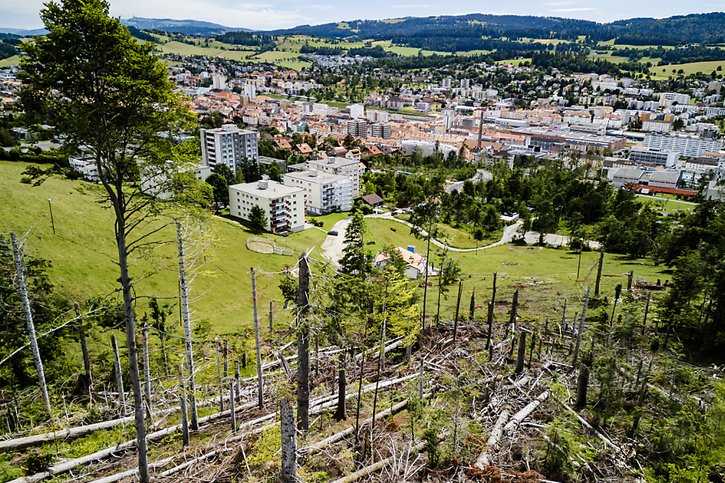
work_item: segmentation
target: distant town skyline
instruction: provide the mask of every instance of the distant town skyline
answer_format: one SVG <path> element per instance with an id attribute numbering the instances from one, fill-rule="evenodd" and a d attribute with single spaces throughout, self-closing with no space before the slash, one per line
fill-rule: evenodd
<path id="1" fill-rule="evenodd" d="M 439 15 L 458 15 L 472 13 L 550 16 L 583 19 L 602 22 L 638 17 L 655 17 L 659 18 L 694 13 L 725 11 L 725 0 L 701 0 L 684 3 L 672 0 L 647 0 L 635 2 L 620 0 L 613 0 L 605 3 L 591 0 L 522 0 L 504 5 L 470 0 L 455 0 L 444 2 L 424 0 L 420 3 L 410 2 L 392 3 L 381 0 L 369 0 L 365 2 L 342 3 L 331 0 L 267 0 L 257 3 L 233 0 L 132 0 L 111 0 L 111 14 L 125 19 L 133 16 L 144 17 L 203 20 L 228 26 L 264 30 L 293 27 L 304 24 L 316 24 L 359 19 L 380 19 L 406 17 L 421 17 Z M 3 0 L 0 6 L 0 27 L 31 29 L 42 27 L 39 12 L 44 0 Z"/>

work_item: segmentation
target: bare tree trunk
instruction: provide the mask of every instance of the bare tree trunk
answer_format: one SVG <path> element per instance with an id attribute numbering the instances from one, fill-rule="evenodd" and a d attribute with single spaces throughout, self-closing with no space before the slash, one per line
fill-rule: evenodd
<path id="1" fill-rule="evenodd" d="M 567 305 L 567 301 L 565 298 L 562 313 L 562 317 L 561 326 L 563 331 L 566 331 L 566 317 Z M 576 320 L 576 316 L 575 314 L 575 318 Z"/>
<path id="2" fill-rule="evenodd" d="M 442 288 L 443 270 L 441 266 L 441 272 L 439 273 L 438 282 L 439 282 L 438 287 L 437 301 L 436 316 L 436 328 L 438 328 L 440 323 L 440 313 L 441 299 L 443 287 Z"/>
<path id="3" fill-rule="evenodd" d="M 492 331 L 494 311 L 494 306 L 493 302 L 489 301 L 488 304 L 488 311 L 487 316 L 488 330 L 486 346 L 486 349 L 489 349 L 492 345 Z"/>
<path id="4" fill-rule="evenodd" d="M 183 325 L 187 365 L 187 369 L 189 380 L 189 400 L 191 429 L 195 431 L 199 429 L 195 395 L 195 374 L 193 354 L 190 315 L 188 301 L 188 289 L 186 277 L 184 249 L 181 230 L 181 224 L 177 219 L 176 224 L 179 267 L 179 273 L 181 300 L 182 319 Z"/>
<path id="5" fill-rule="evenodd" d="M 355 442 L 358 443 L 359 441 L 359 420 L 361 407 L 362 387 L 364 369 L 365 357 L 365 350 L 363 349 L 361 353 L 360 361 L 359 378 L 359 384 L 358 389 L 356 410 L 355 427 Z"/>
<path id="6" fill-rule="evenodd" d="M 586 407 L 587 397 L 587 392 L 589 376 L 589 369 L 586 364 L 581 364 L 577 381 L 577 396 L 575 408 L 578 410 L 580 410 Z"/>
<path id="7" fill-rule="evenodd" d="M 254 268 L 251 268 L 252 292 L 253 306 L 254 324 L 255 340 L 256 358 L 258 382 L 258 407 L 263 409 L 263 374 L 261 354 L 259 325 L 257 307 L 256 278 Z"/>
<path id="8" fill-rule="evenodd" d="M 427 304 L 427 295 L 428 287 L 430 256 L 430 251 L 432 223 L 432 217 L 429 223 L 427 240 L 426 259 L 425 268 L 424 287 L 423 306 L 421 322 L 421 332 L 425 332 L 425 324 Z"/>
<path id="9" fill-rule="evenodd" d="M 87 344 L 83 319 L 81 315 L 78 303 L 74 303 L 74 309 L 76 316 L 78 319 L 79 336 L 83 359 L 87 390 L 89 399 L 89 407 L 92 406 L 93 400 L 93 392 L 92 373 L 89 354 Z"/>
<path id="10" fill-rule="evenodd" d="M 223 360 L 224 376 L 225 378 L 229 377 L 228 352 L 229 354 L 228 340 L 225 339 L 223 343 Z"/>
<path id="11" fill-rule="evenodd" d="M 153 422 L 151 392 L 151 385 L 150 362 L 148 341 L 149 337 L 147 322 L 144 317 L 143 323 L 142 336 L 142 346 L 144 370 L 144 392 L 147 417 L 150 426 Z"/>
<path id="12" fill-rule="evenodd" d="M 516 289 L 513 296 L 512 305 L 510 316 L 510 320 L 509 322 L 512 333 L 516 332 L 516 323 L 518 308 L 519 291 L 520 290 Z"/>
<path id="13" fill-rule="evenodd" d="M 424 384 L 424 359 L 421 359 L 420 363 L 419 378 L 419 397 L 422 401 L 423 396 Z"/>
<path id="14" fill-rule="evenodd" d="M 487 340 L 486 349 L 490 351 L 492 344 L 492 330 L 494 314 L 497 288 L 497 272 L 494 272 L 493 277 L 492 289 L 492 293 L 491 300 L 488 306 L 487 323 L 488 321 L 488 336 Z"/>
<path id="15" fill-rule="evenodd" d="M 128 269 L 128 258 L 129 250 L 126 237 L 133 227 L 127 228 L 127 215 L 124 194 L 124 188 L 121 178 L 117 178 L 112 186 L 105 180 L 104 184 L 115 211 L 115 234 L 118 257 L 119 275 L 118 281 L 121 285 L 124 309 L 126 340 L 129 364 L 129 371 L 134 399 L 134 424 L 136 431 L 138 458 L 139 479 L 140 483 L 145 483 L 149 481 L 145 422 L 136 340 L 134 298 L 133 284 Z M 97 159 L 97 163 L 100 172 L 101 162 Z"/>
<path id="16" fill-rule="evenodd" d="M 537 332 L 532 332 L 531 346 L 530 348 L 528 361 L 527 368 L 530 369 L 533 360 L 533 356 L 536 344 L 537 338 Z"/>
<path id="17" fill-rule="evenodd" d="M 274 302 L 270 300 L 269 307 L 269 332 L 271 333 L 273 332 L 274 314 Z"/>
<path id="18" fill-rule="evenodd" d="M 385 355 L 384 349 L 385 345 L 384 340 L 384 336 L 386 328 L 386 319 L 384 319 L 381 328 L 381 344 L 380 351 L 378 357 L 378 363 L 376 379 L 376 384 L 374 394 L 372 415 L 371 426 L 371 443 L 373 439 L 373 431 L 374 431 L 377 403 L 379 384 L 383 362 Z M 383 311 L 387 310 L 384 306 Z M 372 453 L 374 457 L 374 453 L 370 452 Z"/>
<path id="19" fill-rule="evenodd" d="M 596 279 L 595 286 L 595 291 L 593 295 L 598 296 L 600 292 L 600 285 L 603 267 L 604 259 L 604 251 L 603 247 L 600 251 L 600 255 L 599 259 Z"/>
<path id="20" fill-rule="evenodd" d="M 188 414 L 186 401 L 187 397 L 185 383 L 183 375 L 183 365 L 179 363 L 178 367 L 179 389 L 179 394 L 181 414 L 182 434 L 183 447 L 188 446 L 190 440 L 189 435 Z"/>
<path id="21" fill-rule="evenodd" d="M 234 362 L 235 367 L 234 384 L 236 388 L 238 396 L 241 392 L 240 371 L 240 365 L 238 361 Z"/>
<path id="22" fill-rule="evenodd" d="M 573 359 L 572 366 L 572 370 L 576 367 L 578 359 L 582 337 L 586 316 L 590 293 L 590 287 L 587 287 L 585 297 L 582 313 L 578 327 L 576 338 L 576 342 Z"/>
<path id="23" fill-rule="evenodd" d="M 515 373 L 519 374 L 523 371 L 525 362 L 526 342 L 526 332 L 522 331 L 520 333 L 517 357 L 517 361 L 515 371 Z"/>
<path id="24" fill-rule="evenodd" d="M 345 362 L 346 354 L 344 350 L 341 354 L 340 366 L 338 372 L 338 397 L 337 406 L 335 414 L 335 418 L 338 422 L 347 418 L 345 405 L 346 399 L 346 364 Z"/>
<path id="25" fill-rule="evenodd" d="M 469 320 L 472 322 L 474 320 L 475 306 L 475 287 L 473 287 L 470 299 L 469 308 Z"/>
<path id="26" fill-rule="evenodd" d="M 124 388 L 118 348 L 115 335 L 111 333 L 111 340 L 112 348 L 114 355 L 114 371 L 116 379 L 117 388 L 119 395 L 120 415 L 125 417 L 126 411 L 126 405 Z"/>
<path id="27" fill-rule="evenodd" d="M 219 391 L 219 396 L 220 412 L 224 411 L 224 406 L 223 399 L 224 395 L 223 380 L 221 366 L 221 345 L 219 341 L 215 341 L 216 357 L 216 363 L 217 375 Z"/>
<path id="28" fill-rule="evenodd" d="M 458 322 L 460 305 L 462 292 L 462 280 L 459 280 L 456 309 L 454 321 L 453 342 L 455 343 L 457 336 Z"/>
<path id="29" fill-rule="evenodd" d="M 281 479 L 283 483 L 297 483 L 297 477 L 296 433 L 294 415 L 287 398 L 281 398 L 280 403 L 282 464 Z"/>
<path id="30" fill-rule="evenodd" d="M 23 271 L 22 255 L 20 251 L 15 233 L 10 234 L 19 288 L 22 300 L 24 313 L 29 336 L 30 344 L 38 377 L 41 394 L 46 411 L 49 417 L 53 416 L 49 398 L 43 365 L 37 341 L 35 328 L 30 303 L 28 296 L 24 270 Z"/>
<path id="31" fill-rule="evenodd" d="M 306 317 L 309 304 L 309 292 L 310 274 L 308 261 L 304 252 L 299 259 L 299 285 L 297 305 L 297 337 L 298 353 L 297 376 L 298 383 L 297 398 L 297 426 L 300 431 L 309 431 L 309 327 Z"/>
<path id="32" fill-rule="evenodd" d="M 233 383 L 229 383 L 229 388 L 230 411 L 231 427 L 232 433 L 235 433 L 237 430 L 237 426 L 235 404 L 235 397 L 236 399 L 235 391 L 235 387 Z"/>
<path id="33" fill-rule="evenodd" d="M 650 305 L 651 295 L 651 293 L 648 293 L 647 297 L 642 326 L 641 335 L 645 335 L 646 328 Z"/>

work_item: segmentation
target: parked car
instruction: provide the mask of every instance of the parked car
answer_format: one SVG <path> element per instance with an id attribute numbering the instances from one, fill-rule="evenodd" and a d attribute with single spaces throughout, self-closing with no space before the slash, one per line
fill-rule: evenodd
<path id="1" fill-rule="evenodd" d="M 333 236 L 338 236 L 339 232 L 335 230 L 331 230 L 327 232 L 328 235 Z"/>

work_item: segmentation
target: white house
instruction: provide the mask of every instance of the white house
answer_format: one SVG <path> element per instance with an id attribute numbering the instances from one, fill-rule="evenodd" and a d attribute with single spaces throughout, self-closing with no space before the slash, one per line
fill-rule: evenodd
<path id="1" fill-rule="evenodd" d="M 416 279 L 420 276 L 425 274 L 425 270 L 428 269 L 428 276 L 434 276 L 438 274 L 432 267 L 428 267 L 426 258 L 414 252 L 411 248 L 407 249 L 396 247 L 395 249 L 402 257 L 406 264 L 405 275 L 411 280 Z M 387 263 L 390 257 L 387 253 L 381 252 L 374 258 L 373 262 L 375 267 L 384 267 Z"/>
<path id="2" fill-rule="evenodd" d="M 248 220 L 251 209 L 255 205 L 261 207 L 264 211 L 267 223 L 265 228 L 272 233 L 295 232 L 303 230 L 305 223 L 305 192 L 302 188 L 287 186 L 277 182 L 264 179 L 259 181 L 251 183 L 238 184 L 229 186 L 230 214 L 235 217 Z"/>

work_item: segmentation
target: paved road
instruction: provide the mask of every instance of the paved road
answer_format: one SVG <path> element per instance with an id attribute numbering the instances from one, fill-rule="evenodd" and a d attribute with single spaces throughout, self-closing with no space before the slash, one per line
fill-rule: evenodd
<path id="1" fill-rule="evenodd" d="M 345 232 L 352 219 L 349 218 L 345 218 L 335 223 L 331 230 L 337 230 L 338 236 L 328 235 L 321 246 L 323 257 L 332 263 L 337 268 L 339 268 L 339 262 L 343 254 Z"/>

